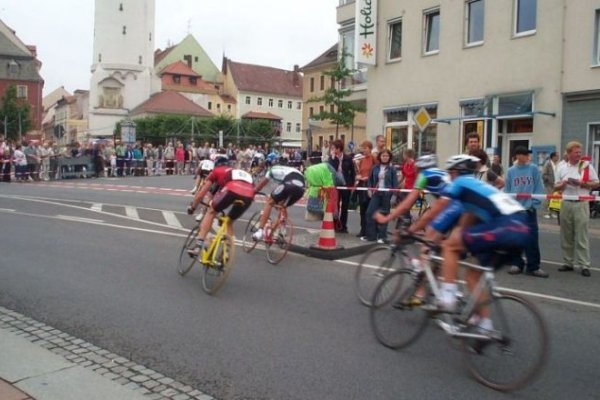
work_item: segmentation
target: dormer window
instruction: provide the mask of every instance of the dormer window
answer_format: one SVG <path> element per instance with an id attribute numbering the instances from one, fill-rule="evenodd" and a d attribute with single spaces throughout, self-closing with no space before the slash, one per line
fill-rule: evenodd
<path id="1" fill-rule="evenodd" d="M 17 62 L 13 60 L 11 60 L 8 64 L 7 66 L 9 75 L 14 76 L 18 75 L 19 70 L 19 66 Z"/>
<path id="2" fill-rule="evenodd" d="M 173 82 L 177 84 L 181 83 L 180 82 L 180 78 L 181 79 L 180 75 L 173 75 Z"/>
<path id="3" fill-rule="evenodd" d="M 197 78 L 195 77 L 190 77 L 189 80 L 190 84 L 194 86 L 197 85 Z"/>

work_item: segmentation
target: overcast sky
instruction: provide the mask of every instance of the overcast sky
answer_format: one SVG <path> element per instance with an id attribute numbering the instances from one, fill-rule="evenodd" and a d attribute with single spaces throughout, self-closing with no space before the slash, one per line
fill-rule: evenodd
<path id="1" fill-rule="evenodd" d="M 294 64 L 305 65 L 321 54 L 337 41 L 336 8 L 340 0 L 156 0 L 156 47 L 163 49 L 169 45 L 179 43 L 188 33 L 192 33 L 219 69 L 223 54 L 235 61 L 292 70 Z M 37 45 L 38 57 L 43 64 L 41 74 L 45 81 L 44 95 L 61 86 L 72 93 L 76 89 L 89 89 L 92 61 L 94 0 L 0 0 L 0 17 L 26 45 Z"/>

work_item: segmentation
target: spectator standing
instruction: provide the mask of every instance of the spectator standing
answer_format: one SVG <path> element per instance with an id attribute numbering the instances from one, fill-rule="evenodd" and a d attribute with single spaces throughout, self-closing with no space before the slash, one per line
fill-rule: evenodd
<path id="1" fill-rule="evenodd" d="M 164 157 L 165 163 L 166 175 L 173 175 L 175 170 L 175 164 L 174 166 L 175 158 L 175 150 L 172 142 L 169 142 L 164 150 Z"/>
<path id="2" fill-rule="evenodd" d="M 328 159 L 329 161 L 331 151 L 329 142 L 325 140 L 323 144 L 321 156 L 321 161 L 324 162 L 328 162 Z"/>
<path id="3" fill-rule="evenodd" d="M 185 151 L 182 143 L 180 142 L 179 141 L 175 150 L 176 168 L 175 174 L 182 175 L 185 161 Z"/>
<path id="4" fill-rule="evenodd" d="M 497 176 L 502 177 L 504 176 L 504 171 L 501 162 L 500 156 L 498 154 L 494 154 L 492 160 L 491 166 L 490 168 Z"/>
<path id="5" fill-rule="evenodd" d="M 118 141 L 115 149 L 116 154 L 117 172 L 117 176 L 121 176 L 125 175 L 124 171 L 125 163 L 125 158 L 126 148 L 125 146 L 122 142 Z"/>
<path id="6" fill-rule="evenodd" d="M 558 152 L 552 152 L 549 158 L 545 164 L 543 168 L 542 175 L 543 182 L 546 194 L 552 194 L 554 190 L 555 177 L 558 159 Z M 545 212 L 544 218 L 552 218 L 553 214 L 549 208 L 549 199 L 545 199 L 543 203 L 543 208 Z"/>
<path id="7" fill-rule="evenodd" d="M 386 149 L 386 140 L 384 135 L 378 135 L 376 136 L 375 145 L 375 149 L 372 150 L 372 152 L 376 159 L 377 159 L 379 153 Z"/>
<path id="8" fill-rule="evenodd" d="M 340 140 L 336 140 L 331 143 L 331 158 L 329 159 L 329 163 L 336 171 L 338 176 L 342 175 L 344 178 L 345 186 L 353 186 L 356 178 L 356 172 L 354 166 L 352 157 L 349 155 L 344 153 L 344 143 Z M 338 194 L 340 204 L 339 208 L 340 212 L 340 226 L 335 228 L 338 233 L 348 233 L 347 223 L 348 217 L 348 211 L 350 196 L 350 190 L 346 189 L 339 189 Z"/>
<path id="9" fill-rule="evenodd" d="M 162 144 L 157 147 L 155 154 L 156 162 L 156 175 L 161 175 L 164 167 L 164 149 Z"/>
<path id="10" fill-rule="evenodd" d="M 394 189 L 398 187 L 398 181 L 396 168 L 392 165 L 392 153 L 388 150 L 383 150 L 378 155 L 378 164 L 373 167 L 369 179 L 368 186 L 375 190 L 368 190 L 371 197 L 366 213 L 367 219 L 366 232 L 366 236 L 361 237 L 361 241 L 373 241 L 377 240 L 380 243 L 384 243 L 387 239 L 387 223 L 383 224 L 377 223 L 373 218 L 373 214 L 378 211 L 385 215 L 389 214 L 391 206 L 391 199 L 393 192 L 378 190 L 376 189 Z"/>
<path id="11" fill-rule="evenodd" d="M 495 173 L 491 168 L 487 166 L 488 162 L 488 157 L 486 152 L 481 149 L 477 149 L 475 150 L 471 150 L 469 154 L 476 157 L 480 160 L 477 164 L 476 171 L 474 176 L 479 180 L 487 183 L 495 187 L 500 190 L 505 186 L 505 180 L 500 176 Z"/>
<path id="12" fill-rule="evenodd" d="M 468 134 L 467 133 L 466 154 L 470 154 L 471 151 L 475 151 L 476 150 L 481 149 L 480 138 L 479 134 L 476 132 L 472 132 Z"/>
<path id="13" fill-rule="evenodd" d="M 148 176 L 152 176 L 154 172 L 155 164 L 155 152 L 151 143 L 147 143 L 146 147 L 144 149 L 144 158 L 146 165 L 146 173 Z"/>
<path id="14" fill-rule="evenodd" d="M 401 170 L 402 176 L 400 184 L 402 185 L 403 189 L 410 190 L 414 189 L 414 185 L 416 178 L 416 172 L 415 163 L 414 156 L 415 158 L 415 153 L 413 149 L 405 149 L 403 152 L 403 162 Z"/>
<path id="15" fill-rule="evenodd" d="M 11 167 L 12 149 L 10 143 L 6 141 L 4 136 L 0 134 L 0 175 L 1 181 L 6 182 L 11 182 L 11 177 L 10 175 L 11 171 Z"/>
<path id="16" fill-rule="evenodd" d="M 588 231 L 590 214 L 588 201 L 572 200 L 563 199 L 561 203 L 560 220 L 561 244 L 565 264 L 558 269 L 558 271 L 573 271 L 575 267 L 581 268 L 581 273 L 585 278 L 591 275 L 589 269 L 591 267 Z M 598 175 L 591 164 L 582 160 L 582 144 L 576 141 L 567 143 L 566 149 L 567 161 L 557 166 L 555 180 L 555 189 L 561 191 L 563 196 L 581 196 L 588 195 L 590 190 L 597 188 L 599 184 Z"/>
<path id="17" fill-rule="evenodd" d="M 509 274 L 519 274 L 523 272 L 530 276 L 546 278 L 550 275 L 539 267 L 541 259 L 539 245 L 539 233 L 537 217 L 537 210 L 540 205 L 540 200 L 535 198 L 529 198 L 527 199 L 516 199 L 525 209 L 527 214 L 526 222 L 530 230 L 531 239 L 524 247 L 526 262 L 526 269 L 521 254 L 513 258 L 512 265 L 509 270 Z M 515 150 L 516 163 L 507 170 L 505 193 L 514 193 L 543 194 L 544 192 L 541 175 L 538 168 L 530 162 L 530 158 L 531 150 L 519 145 Z"/>
<path id="18" fill-rule="evenodd" d="M 15 166 L 15 180 L 21 182 L 28 180 L 28 166 L 26 154 L 22 150 L 21 144 L 17 143 L 15 146 L 13 156 L 13 162 Z"/>
<path id="19" fill-rule="evenodd" d="M 373 145 L 371 141 L 366 140 L 360 145 L 361 154 L 357 154 L 354 158 L 358 173 L 356 177 L 356 186 L 365 188 L 369 186 L 369 180 L 371 172 L 376 163 L 376 157 L 372 152 Z M 357 192 L 360 214 L 360 230 L 357 237 L 361 237 L 366 236 L 367 232 L 367 211 L 370 200 L 370 196 L 366 190 L 360 190 Z"/>

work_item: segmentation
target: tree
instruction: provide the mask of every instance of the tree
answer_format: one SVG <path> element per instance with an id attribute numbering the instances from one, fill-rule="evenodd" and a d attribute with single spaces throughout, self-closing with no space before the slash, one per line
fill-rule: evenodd
<path id="1" fill-rule="evenodd" d="M 32 128 L 31 114 L 31 108 L 29 104 L 21 99 L 17 98 L 17 91 L 15 85 L 9 85 L 5 92 L 0 108 L 0 125 L 7 139 L 13 140 L 17 140 L 21 139 L 22 135 L 27 132 Z"/>
<path id="2" fill-rule="evenodd" d="M 346 59 L 349 55 L 344 51 L 332 70 L 326 71 L 323 74 L 331 77 L 333 82 L 332 86 L 325 90 L 324 96 L 314 97 L 308 100 L 308 103 L 319 102 L 325 102 L 324 110 L 310 117 L 315 120 L 328 121 L 336 126 L 336 139 L 337 139 L 340 125 L 349 128 L 353 125 L 355 116 L 357 112 L 365 112 L 365 107 L 347 100 L 346 100 L 354 91 L 350 88 L 345 88 L 344 84 L 346 80 L 352 80 L 352 76 L 357 70 L 348 68 L 346 64 Z M 333 106 L 333 111 L 330 107 Z"/>

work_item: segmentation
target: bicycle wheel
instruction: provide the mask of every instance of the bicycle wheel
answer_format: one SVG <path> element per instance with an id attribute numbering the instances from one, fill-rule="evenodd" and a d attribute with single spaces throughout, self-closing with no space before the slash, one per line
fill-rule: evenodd
<path id="1" fill-rule="evenodd" d="M 202 284 L 205 292 L 212 295 L 216 294 L 225 282 L 229 275 L 234 263 L 235 249 L 234 237 L 229 235 L 224 235 L 219 241 L 214 251 L 216 255 L 215 258 L 215 265 L 203 265 L 202 270 Z"/>
<path id="2" fill-rule="evenodd" d="M 254 250 L 258 242 L 252 238 L 253 233 L 257 231 L 258 229 L 261 212 L 257 210 L 252 216 L 249 220 L 246 226 L 242 242 L 243 242 L 243 250 L 248 253 Z"/>
<path id="3" fill-rule="evenodd" d="M 293 234 L 293 226 L 291 221 L 286 219 L 280 221 L 276 229 L 271 234 L 271 241 L 265 243 L 267 260 L 274 265 L 278 264 L 286 255 L 292 242 Z"/>
<path id="4" fill-rule="evenodd" d="M 197 260 L 197 258 L 192 256 L 187 251 L 195 248 L 196 244 L 196 239 L 198 231 L 198 225 L 195 225 L 190 231 L 188 235 L 185 240 L 184 244 L 180 252 L 178 266 L 178 273 L 182 276 L 186 275 L 190 271 L 194 264 Z"/>
<path id="5" fill-rule="evenodd" d="M 402 254 L 393 251 L 391 247 L 387 245 L 378 245 L 368 250 L 359 263 L 355 272 L 354 283 L 354 290 L 361 303 L 367 306 L 371 306 L 374 291 L 378 284 L 391 272 L 395 269 L 406 268 Z"/>
<path id="6" fill-rule="evenodd" d="M 548 353 L 549 341 L 546 325 L 539 311 L 533 304 L 521 297 L 512 294 L 503 293 L 494 296 L 488 303 L 491 319 L 494 327 L 492 331 L 486 332 L 476 331 L 490 336 L 488 341 L 479 341 L 475 339 L 463 340 L 463 352 L 466 364 L 470 372 L 478 382 L 493 389 L 501 391 L 510 391 L 524 387 L 536 378 L 544 365 Z"/>
<path id="7" fill-rule="evenodd" d="M 400 269 L 387 275 L 376 288 L 372 300 L 372 305 L 370 309 L 370 324 L 377 340 L 386 347 L 397 349 L 408 346 L 416 340 L 426 327 L 428 315 L 421 305 L 414 302 L 415 297 L 418 287 L 414 278 L 413 271 L 408 269 Z M 423 293 L 423 299 L 429 298 L 428 293 Z"/>

